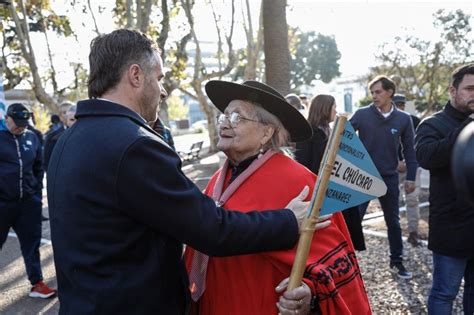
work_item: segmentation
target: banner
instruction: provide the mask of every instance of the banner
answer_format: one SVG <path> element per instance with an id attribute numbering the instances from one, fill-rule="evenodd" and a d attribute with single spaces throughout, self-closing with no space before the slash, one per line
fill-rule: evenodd
<path id="1" fill-rule="evenodd" d="M 367 151 L 358 137 L 350 122 L 347 121 L 343 132 L 330 178 L 321 209 L 320 215 L 328 214 L 340 211 L 376 198 L 385 195 L 387 188 L 383 180 L 375 166 Z"/>

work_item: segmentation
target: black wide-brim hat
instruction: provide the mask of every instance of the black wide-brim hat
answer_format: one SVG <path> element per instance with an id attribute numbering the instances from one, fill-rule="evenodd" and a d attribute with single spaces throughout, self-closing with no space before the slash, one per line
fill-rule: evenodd
<path id="1" fill-rule="evenodd" d="M 255 81 L 246 81 L 241 84 L 226 81 L 216 80 L 208 82 L 205 86 L 206 93 L 217 108 L 223 113 L 232 100 L 241 100 L 255 102 L 259 104 L 266 110 L 274 115 L 279 119 L 290 134 L 291 142 L 297 142 L 309 139 L 312 135 L 312 129 L 309 123 L 301 113 L 286 101 L 284 97 L 277 91 L 266 84 Z"/>

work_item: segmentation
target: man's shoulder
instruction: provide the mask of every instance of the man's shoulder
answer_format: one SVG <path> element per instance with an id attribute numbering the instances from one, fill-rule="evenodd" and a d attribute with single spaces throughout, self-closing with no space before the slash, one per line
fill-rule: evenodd
<path id="1" fill-rule="evenodd" d="M 422 120 L 417 131 L 420 130 L 429 130 L 429 129 L 434 130 L 442 134 L 447 134 L 455 127 L 455 123 L 452 118 L 450 118 L 444 110 L 442 110 Z M 429 127 L 428 129 L 425 127 Z"/>
<path id="2" fill-rule="evenodd" d="M 435 126 L 441 124 L 449 119 L 446 114 L 443 110 L 441 110 L 428 117 L 427 117 L 421 121 L 421 124 L 426 125 L 433 125 Z"/>
<path id="3" fill-rule="evenodd" d="M 44 135 L 45 141 L 49 141 L 51 139 L 55 137 L 57 137 L 58 133 L 60 135 L 65 131 L 64 127 L 61 126 L 60 128 L 50 130 Z"/>
<path id="4" fill-rule="evenodd" d="M 28 129 L 25 129 L 23 133 L 21 138 L 25 139 L 26 140 L 37 142 L 39 142 L 38 136 L 32 131 Z"/>
<path id="5" fill-rule="evenodd" d="M 0 130 L 0 142 L 1 140 L 4 144 L 5 143 L 10 139 L 13 144 L 13 138 L 11 133 L 7 130 Z M 3 145 L 0 145 L 0 149 L 2 146 Z"/>
<path id="6" fill-rule="evenodd" d="M 405 111 L 399 110 L 397 109 L 394 113 L 398 118 L 399 119 L 405 123 L 412 123 L 412 121 L 411 114 Z"/>
<path id="7" fill-rule="evenodd" d="M 74 126 L 80 132 L 88 133 L 94 139 L 94 134 L 101 133 L 102 137 L 97 137 L 102 141 L 105 139 L 110 142 L 117 144 L 120 146 L 127 147 L 134 144 L 138 145 L 148 141 L 156 142 L 160 142 L 160 139 L 156 132 L 150 128 L 126 116 L 112 116 L 108 117 L 104 116 L 99 118 L 97 121 L 88 123 L 87 124 Z"/>
<path id="8" fill-rule="evenodd" d="M 368 104 L 370 105 L 366 105 L 358 108 L 355 113 L 364 113 L 369 112 L 373 109 L 370 108 L 372 108 L 372 104 Z"/>

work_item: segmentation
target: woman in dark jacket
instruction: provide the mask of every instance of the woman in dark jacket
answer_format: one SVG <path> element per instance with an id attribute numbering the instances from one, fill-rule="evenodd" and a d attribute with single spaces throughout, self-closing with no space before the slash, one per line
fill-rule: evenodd
<path id="1" fill-rule="evenodd" d="M 316 174 L 318 174 L 320 163 L 322 159 L 330 131 L 329 123 L 333 122 L 336 116 L 336 107 L 335 100 L 333 96 L 321 94 L 314 97 L 311 101 L 308 118 L 308 120 L 313 129 L 313 135 L 311 139 L 304 142 L 296 143 L 295 159 Z"/>
<path id="2" fill-rule="evenodd" d="M 311 101 L 309 111 L 308 120 L 313 129 L 313 135 L 311 139 L 304 142 L 296 143 L 295 159 L 313 172 L 318 174 L 320 165 L 331 129 L 328 125 L 335 120 L 336 114 L 336 106 L 334 96 L 321 94 L 314 97 Z M 342 211 L 351 236 L 352 241 L 356 250 L 366 250 L 365 244 L 358 207 L 357 206 Z"/>

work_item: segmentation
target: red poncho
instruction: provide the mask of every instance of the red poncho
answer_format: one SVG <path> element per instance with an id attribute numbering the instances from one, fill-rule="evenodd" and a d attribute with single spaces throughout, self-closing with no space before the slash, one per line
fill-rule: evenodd
<path id="1" fill-rule="evenodd" d="M 208 315 L 235 314 L 278 314 L 276 304 L 279 297 L 274 288 L 285 278 L 289 277 L 297 246 L 291 250 L 267 252 L 256 254 L 227 257 L 210 257 L 207 272 L 206 289 L 197 306 L 199 314 Z M 304 280 L 319 299 L 319 306 L 324 314 L 355 314 L 360 315 L 371 314 L 369 303 L 352 244 L 342 214 L 337 212 L 333 216 L 331 225 L 324 229 L 316 231 L 313 238 Z M 306 185 L 313 189 L 316 177 L 306 168 L 290 158 L 277 153 L 245 180 L 222 207 L 229 209 L 238 209 L 243 212 L 259 209 L 277 209 L 285 207 L 302 189 Z M 211 196 L 218 176 L 222 170 L 218 170 L 211 179 L 205 193 Z M 188 247 L 186 251 L 186 266 L 189 273 L 194 250 Z M 230 177 L 230 171 L 228 168 L 223 189 L 227 187 Z"/>

